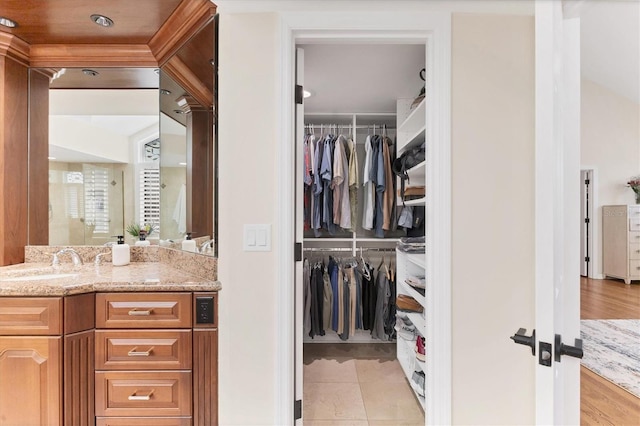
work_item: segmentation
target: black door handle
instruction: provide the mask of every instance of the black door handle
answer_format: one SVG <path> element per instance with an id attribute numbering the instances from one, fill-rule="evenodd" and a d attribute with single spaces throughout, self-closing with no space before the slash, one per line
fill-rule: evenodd
<path id="1" fill-rule="evenodd" d="M 575 346 L 566 345 L 562 343 L 561 335 L 555 334 L 555 356 L 554 358 L 556 362 L 561 362 L 561 356 L 565 355 L 581 359 L 583 356 L 582 339 L 575 339 Z"/>
<path id="2" fill-rule="evenodd" d="M 535 328 L 532 332 L 532 336 L 526 336 L 526 328 L 519 328 L 517 332 L 512 336 L 510 337 L 515 343 L 525 345 L 531 347 L 532 353 L 535 357 Z"/>

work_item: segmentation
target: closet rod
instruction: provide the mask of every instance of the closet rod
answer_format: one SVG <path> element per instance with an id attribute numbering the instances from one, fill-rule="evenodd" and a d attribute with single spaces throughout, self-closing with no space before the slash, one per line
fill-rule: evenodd
<path id="1" fill-rule="evenodd" d="M 305 124 L 306 128 L 312 127 L 316 130 L 321 130 L 320 127 L 334 128 L 336 127 L 340 128 L 359 129 L 370 129 L 377 128 L 384 129 L 385 127 L 384 125 L 358 125 L 354 126 L 349 124 Z M 387 130 L 396 130 L 396 127 L 392 126 L 386 126 Z"/>
<path id="2" fill-rule="evenodd" d="M 315 248 L 304 248 L 303 251 L 318 252 L 334 252 L 338 251 L 351 252 L 354 250 L 351 248 L 319 248 L 313 247 Z M 359 251 L 364 251 L 387 252 L 394 252 L 397 250 L 394 248 L 375 248 L 367 247 L 365 248 L 361 247 L 357 247 L 356 250 Z"/>

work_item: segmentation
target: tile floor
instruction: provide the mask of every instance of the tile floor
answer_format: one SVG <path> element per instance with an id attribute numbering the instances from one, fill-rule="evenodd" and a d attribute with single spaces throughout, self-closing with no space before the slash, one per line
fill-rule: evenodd
<path id="1" fill-rule="evenodd" d="M 395 356 L 395 344 L 345 344 L 311 343 L 304 345 L 304 380 L 303 413 L 305 426 L 335 425 L 340 426 L 375 426 L 390 425 L 405 426 L 424 425 L 424 413 L 413 393 Z"/>

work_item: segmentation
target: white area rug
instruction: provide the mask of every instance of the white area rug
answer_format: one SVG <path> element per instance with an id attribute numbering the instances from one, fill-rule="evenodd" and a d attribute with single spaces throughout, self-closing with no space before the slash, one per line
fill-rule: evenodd
<path id="1" fill-rule="evenodd" d="M 582 360 L 582 365 L 619 386 L 640 397 L 640 320 L 581 320 L 581 336 L 583 340 L 583 346 L 584 356 Z"/>

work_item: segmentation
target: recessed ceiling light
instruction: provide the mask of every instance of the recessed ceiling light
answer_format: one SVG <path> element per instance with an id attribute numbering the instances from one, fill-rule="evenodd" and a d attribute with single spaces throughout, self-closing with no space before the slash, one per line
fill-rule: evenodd
<path id="1" fill-rule="evenodd" d="M 166 89 L 160 89 L 160 93 L 163 95 L 170 95 L 172 92 Z"/>
<path id="2" fill-rule="evenodd" d="M 313 95 L 312 94 L 311 92 L 307 90 L 303 90 L 303 97 L 305 98 L 307 98 Z"/>
<path id="3" fill-rule="evenodd" d="M 178 164 L 182 166 L 186 166 L 188 164 L 185 162 L 179 162 Z"/>
<path id="4" fill-rule="evenodd" d="M 17 22 L 14 21 L 8 18 L 2 17 L 0 15 L 0 25 L 10 28 L 14 28 L 18 26 Z"/>
<path id="5" fill-rule="evenodd" d="M 91 20 L 98 25 L 102 26 L 103 27 L 110 27 L 114 25 L 114 21 L 109 18 L 103 15 L 96 14 L 92 14 L 94 15 L 91 15 Z"/>
<path id="6" fill-rule="evenodd" d="M 84 69 L 82 70 L 83 74 L 84 74 L 88 76 L 94 77 L 99 75 L 99 72 L 96 71 L 91 69 Z"/>

